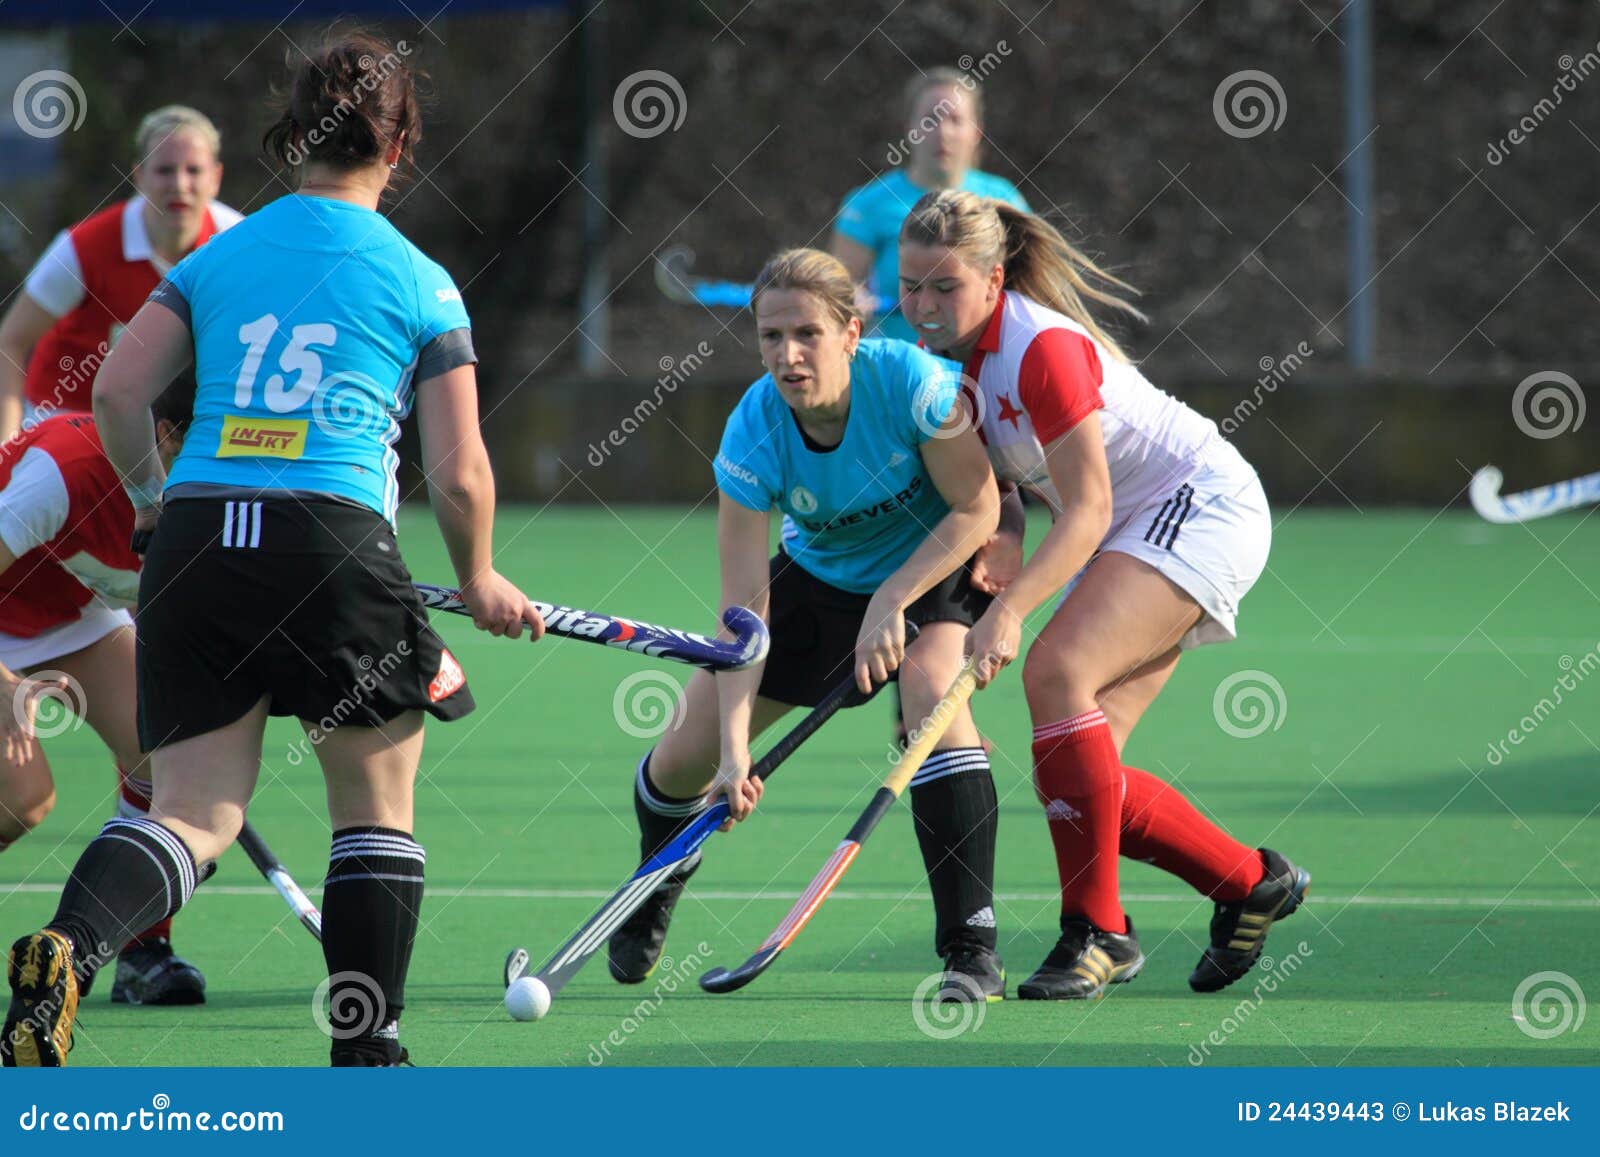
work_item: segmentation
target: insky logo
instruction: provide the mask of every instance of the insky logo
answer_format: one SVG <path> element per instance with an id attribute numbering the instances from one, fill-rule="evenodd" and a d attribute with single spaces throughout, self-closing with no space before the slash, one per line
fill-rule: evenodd
<path id="1" fill-rule="evenodd" d="M 308 424 L 305 419 L 293 420 L 289 419 L 265 420 L 229 415 L 224 418 L 217 453 L 217 457 L 258 456 L 292 459 L 299 459 L 304 453 Z"/>

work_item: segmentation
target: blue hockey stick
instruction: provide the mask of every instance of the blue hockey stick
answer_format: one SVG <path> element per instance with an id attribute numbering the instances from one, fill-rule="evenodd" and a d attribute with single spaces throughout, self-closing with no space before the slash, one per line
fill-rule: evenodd
<path id="1" fill-rule="evenodd" d="M 673 871 L 687 862 L 730 815 L 727 800 L 722 799 L 696 818 L 691 825 L 639 866 L 633 875 L 534 974 L 552 995 L 559 991 L 609 938 L 611 934 L 637 910 Z M 867 702 L 878 690 L 863 695 L 856 686 L 853 672 L 827 693 L 824 699 L 772 747 L 750 771 L 751 778 L 764 779 L 777 769 L 797 748 L 841 708 Z M 516 948 L 507 957 L 503 978 L 506 985 L 529 973 L 532 960 L 526 948 Z M 908 637 L 915 629 L 907 623 Z"/>
<path id="2" fill-rule="evenodd" d="M 765 659 L 770 642 L 767 626 L 754 612 L 742 607 L 728 607 L 722 621 L 737 636 L 731 641 L 718 640 L 699 634 L 531 599 L 543 619 L 547 632 L 566 638 L 595 643 L 717 671 L 743 669 Z M 457 589 L 418 583 L 414 584 L 426 607 L 464 615 L 469 613 Z"/>
<path id="3" fill-rule="evenodd" d="M 1502 497 L 1500 490 L 1503 480 L 1502 472 L 1497 467 L 1487 466 L 1474 473 L 1469 490 L 1470 498 L 1477 513 L 1486 520 L 1501 524 L 1520 523 L 1600 502 L 1600 472 Z"/>

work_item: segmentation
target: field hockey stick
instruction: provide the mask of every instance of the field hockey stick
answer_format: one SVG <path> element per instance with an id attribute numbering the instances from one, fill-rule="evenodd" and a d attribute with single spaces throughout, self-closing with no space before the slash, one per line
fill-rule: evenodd
<path id="1" fill-rule="evenodd" d="M 320 912 L 295 881 L 255 829 L 247 821 L 243 825 L 236 841 L 260 872 L 272 885 L 301 922 L 320 943 L 322 937 L 322 921 Z"/>
<path id="2" fill-rule="evenodd" d="M 745 607 L 727 607 L 721 620 L 735 635 L 734 641 L 723 641 L 694 633 L 561 605 L 529 600 L 543 618 L 547 632 L 565 638 L 604 645 L 717 671 L 743 669 L 765 659 L 770 643 L 768 628 L 759 616 Z M 458 589 L 421 583 L 414 584 L 426 607 L 458 614 L 470 615 Z"/>
<path id="3" fill-rule="evenodd" d="M 702 306 L 740 309 L 750 307 L 754 284 L 706 278 L 689 272 L 694 260 L 694 251 L 687 246 L 679 245 L 670 248 L 657 255 L 655 263 L 655 279 L 659 289 L 667 298 L 680 304 L 697 304 Z M 894 308 L 894 304 L 875 297 L 864 303 L 876 314 Z"/>
<path id="4" fill-rule="evenodd" d="M 1485 466 L 1473 475 L 1469 489 L 1472 504 L 1478 514 L 1486 520 L 1499 524 L 1520 523 L 1600 502 L 1600 472 L 1538 488 L 1503 496 L 1499 493 L 1503 480 L 1502 472 L 1494 466 Z"/>
<path id="5" fill-rule="evenodd" d="M 732 970 L 720 967 L 710 969 L 698 979 L 701 988 L 710 993 L 726 993 L 740 989 L 761 975 L 794 939 L 832 891 L 880 821 L 904 791 L 911 779 L 976 689 L 976 677 L 969 663 L 915 732 L 891 772 L 843 840 L 773 932 L 745 962 Z"/>
<path id="6" fill-rule="evenodd" d="M 636 871 L 534 974 L 552 995 L 561 989 L 608 939 L 656 890 L 669 875 L 693 857 L 709 836 L 729 817 L 729 807 L 724 797 L 695 819 L 692 824 L 641 864 Z M 796 725 L 775 744 L 749 772 L 752 779 L 766 779 L 838 710 L 869 701 L 879 688 L 864 694 L 857 688 L 853 671 L 841 681 Z M 506 985 L 527 974 L 532 959 L 525 948 L 516 948 L 508 955 L 503 976 Z"/>

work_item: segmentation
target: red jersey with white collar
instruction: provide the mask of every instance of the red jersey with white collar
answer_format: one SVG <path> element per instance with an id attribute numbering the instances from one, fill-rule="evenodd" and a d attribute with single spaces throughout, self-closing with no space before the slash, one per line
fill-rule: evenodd
<path id="1" fill-rule="evenodd" d="M 1063 505 L 1046 468 L 1043 448 L 1098 409 L 1113 493 L 1113 515 L 1107 538 L 1117 534 L 1135 514 L 1194 476 L 1218 448 L 1228 446 L 1214 423 L 1151 384 L 1136 367 L 1115 357 L 1073 320 L 1015 292 L 1004 292 L 965 368 L 969 400 L 980 419 L 979 429 L 997 477 L 1033 490 L 1058 514 Z M 981 397 L 972 398 L 973 383 Z"/>
<path id="2" fill-rule="evenodd" d="M 17 559 L 0 577 L 0 633 L 26 638 L 79 619 L 83 609 L 95 602 L 115 608 L 132 608 L 137 600 L 140 559 L 130 548 L 134 511 L 103 449 L 92 415 L 66 414 L 48 419 L 0 445 L 0 539 Z"/>
<path id="3" fill-rule="evenodd" d="M 144 197 L 137 196 L 101 211 L 59 234 L 26 279 L 24 291 L 57 320 L 34 348 L 27 367 L 25 397 L 30 404 L 51 411 L 89 411 L 92 380 L 110 348 L 167 270 L 154 252 L 143 221 Z M 237 211 L 214 201 L 203 214 L 196 247 L 243 218 Z"/>

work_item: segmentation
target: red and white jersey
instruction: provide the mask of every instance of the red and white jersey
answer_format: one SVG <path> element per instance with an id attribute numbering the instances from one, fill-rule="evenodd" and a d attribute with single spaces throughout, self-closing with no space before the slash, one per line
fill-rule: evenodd
<path id="1" fill-rule="evenodd" d="M 1059 515 L 1063 504 L 1046 468 L 1043 448 L 1098 409 L 1113 493 L 1113 515 L 1107 538 L 1116 534 L 1134 515 L 1192 478 L 1215 452 L 1228 446 L 1214 423 L 1151 384 L 1136 367 L 1113 356 L 1073 320 L 1015 292 L 1005 292 L 966 365 L 964 389 L 980 421 L 979 429 L 997 477 L 1034 491 Z"/>
<path id="2" fill-rule="evenodd" d="M 48 419 L 0 445 L 0 539 L 17 559 L 0 577 L 0 633 L 28 639 L 46 630 L 76 621 L 90 605 L 131 609 L 137 600 L 141 559 L 130 549 L 134 511 L 103 448 L 92 415 L 66 414 Z"/>
<path id="3" fill-rule="evenodd" d="M 137 196 L 112 206 L 59 233 L 25 280 L 24 291 L 57 320 L 33 349 L 27 368 L 25 395 L 29 403 L 50 412 L 68 410 L 89 411 L 92 382 L 109 349 L 169 268 L 155 253 L 144 223 L 144 197 Z M 196 246 L 243 219 L 237 211 L 214 201 L 204 213 Z"/>

